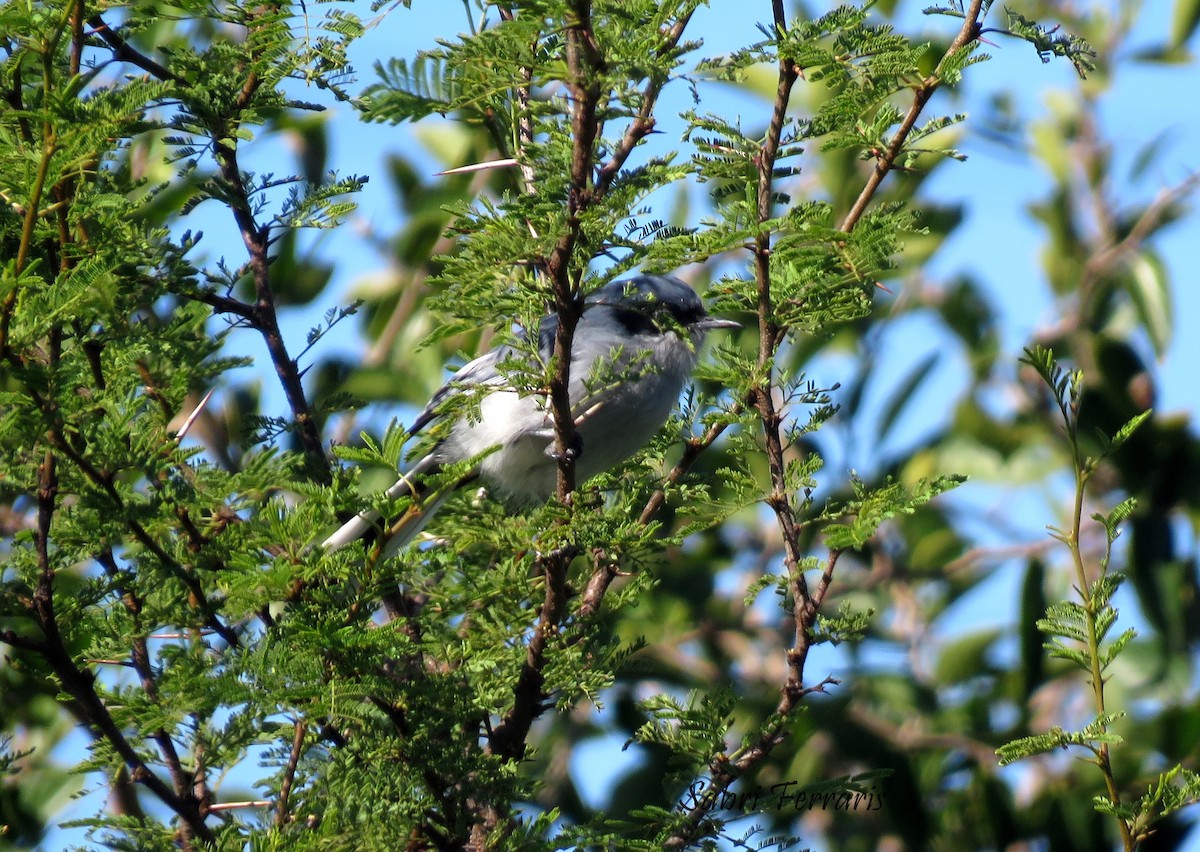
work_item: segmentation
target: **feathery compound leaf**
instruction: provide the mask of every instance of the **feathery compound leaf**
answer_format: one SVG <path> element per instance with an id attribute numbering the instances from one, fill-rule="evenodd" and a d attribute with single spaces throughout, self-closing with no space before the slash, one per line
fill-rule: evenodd
<path id="1" fill-rule="evenodd" d="M 1094 721 L 1079 731 L 1070 732 L 1056 726 L 1050 732 L 1019 739 L 1005 745 L 996 750 L 1002 767 L 1021 759 L 1057 749 L 1078 746 L 1094 751 L 1100 744 L 1114 745 L 1123 742 L 1121 737 L 1108 731 L 1112 723 L 1126 714 L 1123 713 L 1098 715 Z"/>
<path id="2" fill-rule="evenodd" d="M 1053 604 L 1047 608 L 1046 617 L 1038 621 L 1038 628 L 1048 635 L 1062 637 L 1082 641 L 1086 640 L 1088 616 L 1086 611 L 1081 604 L 1070 601 L 1064 601 Z"/>
<path id="3" fill-rule="evenodd" d="M 919 480 L 910 490 L 888 478 L 883 485 L 874 489 L 868 489 L 864 482 L 856 477 L 850 482 L 856 498 L 843 506 L 826 510 L 823 516 L 828 518 L 850 516 L 850 523 L 831 523 L 825 529 L 825 543 L 832 551 L 862 547 L 883 522 L 899 514 L 910 514 L 919 506 L 965 481 L 964 477 L 948 476 L 927 480 Z"/>
<path id="4" fill-rule="evenodd" d="M 836 615 L 819 614 L 816 630 L 814 632 L 814 641 L 818 643 L 829 643 L 835 646 L 845 642 L 860 642 L 864 638 L 875 613 L 875 609 L 854 610 L 850 602 L 844 601 L 839 604 Z"/>
<path id="5" fill-rule="evenodd" d="M 1160 774 L 1149 786 L 1146 793 L 1127 809 L 1137 817 L 1139 826 L 1148 826 L 1165 816 L 1200 801 L 1200 774 L 1177 765 L 1169 770 Z M 1111 804 L 1106 800 L 1096 802 L 1097 811 L 1111 813 Z"/>
<path id="6" fill-rule="evenodd" d="M 1138 504 L 1137 497 L 1129 497 L 1113 508 L 1107 516 L 1097 513 L 1091 517 L 1105 527 L 1108 544 L 1112 544 L 1120 534 L 1119 526 L 1132 515 Z"/>
<path id="7" fill-rule="evenodd" d="M 1009 33 L 1028 42 L 1034 46 L 1042 62 L 1047 63 L 1054 56 L 1065 57 L 1070 61 L 1082 79 L 1096 67 L 1094 61 L 1096 53 L 1088 42 L 1080 37 L 1060 31 L 1060 26 L 1047 27 L 1039 24 L 1010 9 L 1006 9 Z"/>
<path id="8" fill-rule="evenodd" d="M 1142 424 L 1153 415 L 1153 410 L 1149 409 L 1136 415 L 1123 425 L 1113 437 L 1107 449 L 1108 453 L 1114 451 L 1122 446 Z"/>

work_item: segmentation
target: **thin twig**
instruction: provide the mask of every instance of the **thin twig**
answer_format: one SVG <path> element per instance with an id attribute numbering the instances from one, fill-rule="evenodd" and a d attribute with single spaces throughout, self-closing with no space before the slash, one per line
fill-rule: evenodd
<path id="1" fill-rule="evenodd" d="M 963 24 L 958 33 L 946 50 L 934 71 L 913 90 L 913 100 L 909 108 L 886 151 L 879 156 L 863 189 L 840 225 L 840 231 L 847 232 L 852 230 L 864 213 L 885 177 L 891 171 L 919 117 L 924 108 L 941 83 L 940 72 L 947 60 L 979 38 L 981 27 L 980 18 L 985 0 L 972 0 L 971 5 L 965 10 Z"/>
<path id="2" fill-rule="evenodd" d="M 95 690 L 95 679 L 92 673 L 77 668 L 59 629 L 53 595 L 54 569 L 49 557 L 49 535 L 57 494 L 56 459 L 53 450 L 47 450 L 39 475 L 38 504 L 38 523 L 35 538 L 40 570 L 39 582 L 33 600 L 36 618 L 46 640 L 40 651 L 56 675 L 64 691 L 73 697 L 85 722 L 100 736 L 107 740 L 131 770 L 133 780 L 144 785 L 182 819 L 184 846 L 190 847 L 192 838 L 198 838 L 207 843 L 215 843 L 215 837 L 207 826 L 195 800 L 187 793 L 181 795 L 166 785 L 148 766 L 126 737 Z"/>
<path id="3" fill-rule="evenodd" d="M 206 405 L 215 392 L 215 388 L 211 388 L 204 396 L 185 420 L 175 436 L 176 443 L 182 441 L 191 427 L 198 418 Z"/>
<path id="4" fill-rule="evenodd" d="M 523 64 L 518 69 L 519 82 L 515 89 L 517 108 L 517 135 L 514 161 L 520 165 L 522 177 L 522 191 L 526 194 L 536 194 L 536 173 L 526 154 L 534 136 L 531 110 L 533 74 L 531 65 Z M 507 22 L 515 19 L 513 12 L 509 8 L 500 7 L 500 19 Z M 531 55 L 537 50 L 536 40 L 529 47 Z M 532 232 L 532 226 L 527 218 L 527 222 Z"/>
<path id="5" fill-rule="evenodd" d="M 240 644 L 237 636 L 217 616 L 196 576 L 171 556 L 138 521 L 128 518 L 127 524 L 135 539 L 166 567 L 181 579 L 193 597 L 197 607 L 205 616 L 207 625 L 232 646 Z M 67 441 L 65 437 L 55 429 L 48 434 L 54 446 L 74 463 L 93 484 L 101 488 L 119 511 L 123 514 L 127 513 L 125 501 L 113 483 L 113 477 L 98 470 Z"/>
<path id="6" fill-rule="evenodd" d="M 306 724 L 302 719 L 296 722 L 292 746 L 281 784 L 274 823 L 278 826 L 284 826 L 290 819 L 289 808 L 289 798 L 300 758 L 303 752 L 303 748 L 306 731 Z"/>
<path id="7" fill-rule="evenodd" d="M 228 810 L 250 808 L 261 808 L 270 807 L 272 803 L 266 800 L 247 800 L 212 804 L 207 808 L 211 812 L 218 812 Z"/>
<path id="8" fill-rule="evenodd" d="M 1137 251 L 1154 230 L 1158 227 L 1173 205 L 1200 185 L 1200 172 L 1194 172 L 1178 184 L 1159 192 L 1151 204 L 1146 208 L 1125 237 L 1115 242 L 1111 242 L 1090 256 L 1081 275 L 1080 290 L 1087 290 L 1091 283 L 1129 255 Z"/>
<path id="9" fill-rule="evenodd" d="M 232 197 L 230 208 L 249 256 L 249 266 L 254 284 L 256 300 L 252 309 L 246 305 L 239 315 L 247 317 L 262 336 L 296 424 L 296 433 L 302 447 L 310 476 L 319 483 L 327 483 L 330 475 L 320 434 L 304 390 L 298 364 L 291 357 L 279 326 L 274 292 L 271 280 L 269 248 L 269 227 L 257 223 L 239 164 L 236 143 L 228 140 L 223 131 L 215 129 L 212 134 L 219 168 L 224 182 Z M 255 75 L 249 75 L 234 105 L 249 101 L 257 84 Z M 206 293 L 198 298 L 210 302 L 224 298 Z"/>

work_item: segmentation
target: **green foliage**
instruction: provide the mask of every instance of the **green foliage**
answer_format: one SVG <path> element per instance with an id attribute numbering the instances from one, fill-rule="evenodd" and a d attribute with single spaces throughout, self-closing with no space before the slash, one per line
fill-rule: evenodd
<path id="1" fill-rule="evenodd" d="M 1124 714 L 1107 712 L 1106 686 L 1108 669 L 1138 635 L 1131 627 L 1107 642 L 1119 615 L 1111 600 L 1125 579 L 1123 575 L 1109 570 L 1119 526 L 1130 518 L 1138 507 L 1136 498 L 1128 497 L 1107 514 L 1095 513 L 1090 517 L 1105 529 L 1105 547 L 1093 573 L 1086 568 L 1082 542 L 1082 507 L 1087 483 L 1104 457 L 1122 447 L 1152 414 L 1148 410 L 1127 421 L 1111 439 L 1100 433 L 1101 457 L 1083 457 L 1078 439 L 1084 376 L 1080 370 L 1067 372 L 1060 367 L 1052 351 L 1040 345 L 1026 351 L 1024 362 L 1031 365 L 1049 389 L 1064 424 L 1075 471 L 1075 504 L 1071 526 L 1065 529 L 1050 527 L 1051 535 L 1069 549 L 1077 572 L 1075 589 L 1081 600 L 1056 602 L 1047 607 L 1044 618 L 1037 619 L 1037 629 L 1050 638 L 1043 647 L 1053 658 L 1065 660 L 1084 673 L 1091 688 L 1097 715 L 1093 721 L 1078 731 L 1066 731 L 1057 725 L 1046 733 L 1018 738 L 996 750 L 1002 765 L 1061 748 L 1082 747 L 1092 753 L 1093 761 L 1104 777 L 1108 795 L 1094 797 L 1096 811 L 1116 819 L 1126 849 L 1132 849 L 1148 835 L 1155 821 L 1199 798 L 1200 788 L 1194 775 L 1185 774 L 1181 786 L 1172 782 L 1185 771 L 1180 765 L 1160 774 L 1148 793 L 1132 804 L 1121 796 L 1110 756 L 1110 746 L 1120 746 L 1125 740 L 1110 729 Z"/>
<path id="2" fill-rule="evenodd" d="M 937 87 L 958 85 L 978 62 L 982 16 L 953 49 L 949 29 L 911 38 L 878 3 L 763 23 L 761 40 L 717 58 L 699 57 L 708 8 L 697 0 L 464 2 L 462 35 L 377 64 L 378 80 L 357 91 L 348 58 L 371 27 L 405 27 L 406 2 L 368 24 L 337 5 L 184 2 L 169 11 L 48 3 L 0 5 L 0 544 L 0 772 L 0 828 L 14 844 L 43 844 L 63 802 L 82 787 L 106 802 L 72 824 L 105 848 L 679 848 L 723 843 L 794 848 L 820 815 L 829 844 L 866 849 L 886 835 L 914 848 L 995 848 L 1057 836 L 1039 808 L 1091 807 L 1092 786 L 1025 809 L 982 756 L 1006 738 L 1005 761 L 1068 745 L 1106 756 L 1119 715 L 1103 711 L 1076 732 L 1032 733 L 1025 701 L 1074 663 L 1099 690 L 1161 634 L 1186 650 L 1196 638 L 1179 600 L 1160 601 L 1151 638 L 1114 630 L 1122 563 L 1143 600 L 1154 599 L 1137 559 L 1144 518 L 1163 519 L 1165 496 L 1133 487 L 1130 455 L 1169 471 L 1191 444 L 1129 398 L 1137 350 L 1119 333 L 1133 325 L 1157 354 L 1173 341 L 1166 264 L 1129 242 L 1129 266 L 1097 272 L 1061 221 L 1065 192 L 1046 205 L 1057 292 L 1093 275 L 1074 326 L 1104 376 L 1104 417 L 1088 421 L 1089 390 L 1039 349 L 1029 354 L 1067 425 L 1081 492 L 1124 476 L 1092 574 L 1077 579 L 1082 601 L 1044 606 L 1049 565 L 1031 565 L 1023 591 L 1022 672 L 995 658 L 997 628 L 957 637 L 923 660 L 933 621 L 980 587 L 969 534 L 948 499 L 962 459 L 1013 463 L 1049 444 L 1038 406 L 1004 423 L 970 394 L 956 403 L 953 427 L 897 459 L 873 452 L 859 475 L 849 445 L 889 446 L 950 348 L 915 364 L 867 418 L 889 312 L 927 312 L 968 351 L 975 382 L 998 382 L 996 314 L 974 281 L 877 305 L 883 282 L 900 287 L 963 218 L 919 192 L 928 173 L 962 157 L 953 134 L 974 110 L 933 113 Z M 380 491 L 440 434 L 435 424 L 421 437 L 346 411 L 356 398 L 420 405 L 443 380 L 443 362 L 503 340 L 533 356 L 536 344 L 512 333 L 634 269 L 692 275 L 713 313 L 735 313 L 746 329 L 712 342 L 676 415 L 636 458 L 519 514 L 481 493 L 447 494 L 469 463 L 421 482 L 447 504 L 421 541 L 387 560 L 370 543 L 323 554 L 315 546 L 340 518 L 370 507 L 390 517 L 413 510 L 413 497 L 390 500 Z M 284 309 L 313 303 L 341 270 L 301 231 L 341 232 L 367 177 L 330 170 L 329 104 L 373 122 L 420 126 L 445 175 L 404 149 L 382 175 L 405 217 L 399 233 L 371 232 L 378 254 L 397 259 L 351 306 L 316 310 L 293 341 Z M 1153 777 L 1141 798 L 1104 796 L 1094 807 L 1140 837 L 1198 796 L 1196 775 L 1179 767 Z M 597 803 L 580 779 L 582 746 L 625 742 L 627 767 Z M 1010 13 L 1010 31 L 1086 71 L 1091 53 L 1082 41 Z M 513 387 L 545 396 L 561 378 L 562 354 L 545 364 L 503 366 Z M 326 335 L 353 316 L 372 345 L 359 363 L 328 356 Z M 674 152 L 653 137 L 672 124 L 664 93 L 694 96 Z M 298 159 L 255 174 L 245 166 L 256 145 L 287 143 Z M 714 114 L 706 97 L 715 83 L 749 94 L 739 115 Z M 89 735 L 69 774 L 51 756 L 73 728 Z M 232 242 L 184 229 L 200 212 L 223 219 Z M 1179 215 L 1152 205 L 1109 243 Z M 1162 719 L 1154 747 L 1176 759 L 1176 721 Z M 860 812 L 815 805 L 854 794 L 879 806 Z M 803 789 L 808 812 L 756 793 Z M 908 671 L 879 670 L 878 649 L 914 660 Z M 446 415 L 480 417 L 479 398 L 457 397 Z M 993 731 L 993 721 L 1020 705 L 1014 731 Z M 1119 528 L 1134 526 L 1133 557 L 1116 546 Z M 617 382 L 625 369 L 615 362 L 593 380 Z M 1079 550 L 1077 523 L 1055 535 Z M 1120 755 L 1143 747 L 1126 732 Z"/>
<path id="3" fill-rule="evenodd" d="M 1101 745 L 1117 745 L 1123 742 L 1122 738 L 1109 730 L 1112 723 L 1122 715 L 1102 714 L 1082 729 L 1069 732 L 1057 727 L 1047 733 L 1024 738 L 1012 742 L 996 750 L 1002 766 L 1024 758 L 1074 745 L 1084 747 L 1098 755 Z"/>
<path id="4" fill-rule="evenodd" d="M 1065 57 L 1070 61 L 1082 78 L 1096 69 L 1095 62 L 1096 53 L 1086 41 L 1079 36 L 1061 31 L 1059 26 L 1049 27 L 1039 24 L 1008 8 L 1006 12 L 1008 19 L 1008 33 L 1024 40 L 1033 45 L 1042 61 L 1049 62 L 1053 56 Z"/>
<path id="5" fill-rule="evenodd" d="M 854 611 L 848 601 L 842 601 L 836 615 L 820 615 L 814 635 L 818 642 L 827 642 L 836 645 L 846 642 L 859 642 L 864 638 L 871 620 L 875 614 L 874 610 Z"/>

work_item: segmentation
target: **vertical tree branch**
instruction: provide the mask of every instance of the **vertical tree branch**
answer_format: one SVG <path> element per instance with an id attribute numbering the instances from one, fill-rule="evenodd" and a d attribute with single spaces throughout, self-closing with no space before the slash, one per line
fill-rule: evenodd
<path id="1" fill-rule="evenodd" d="M 550 382 L 549 399 L 555 434 L 555 451 L 558 461 L 557 497 L 566 504 L 575 488 L 576 435 L 569 394 L 572 345 L 575 329 L 582 312 L 578 296 L 578 274 L 572 275 L 572 263 L 581 228 L 583 214 L 595 201 L 591 180 L 595 154 L 595 145 L 600 129 L 596 113 L 601 91 L 597 75 L 603 64 L 591 25 L 591 5 L 589 0 L 578 0 L 570 5 L 574 19 L 565 28 L 568 85 L 571 95 L 572 152 L 568 190 L 566 221 L 546 264 L 546 271 L 552 287 L 557 317 L 553 351 L 554 374 Z"/>
<path id="2" fill-rule="evenodd" d="M 838 228 L 845 232 L 853 231 L 887 175 L 893 168 L 919 116 L 940 84 L 937 70 L 931 76 L 915 89 L 912 103 L 886 152 L 878 158 L 864 186 Z M 677 483 L 690 469 L 700 455 L 724 433 L 728 424 L 720 423 L 713 426 L 699 439 L 688 444 L 682 456 L 666 477 L 667 486 Z M 963 26 L 938 63 L 939 71 L 948 58 L 979 37 L 981 24 L 982 0 L 974 0 L 966 12 Z M 642 512 L 641 519 L 643 523 L 648 522 L 665 502 L 665 490 L 660 488 L 652 494 Z M 776 23 L 784 19 L 781 0 L 771 0 Z M 736 415 L 743 410 L 743 402 L 737 402 L 731 412 Z M 760 353 L 763 340 L 760 334 Z M 753 404 L 752 400 L 745 400 L 746 404 Z"/>
<path id="3" fill-rule="evenodd" d="M 237 160 L 236 137 L 230 129 L 240 123 L 240 115 L 250 104 L 263 81 L 252 68 L 247 72 L 242 88 L 233 102 L 227 119 L 229 126 L 222 125 L 210 128 L 214 151 L 222 179 L 231 193 L 232 201 L 230 207 L 249 257 L 249 266 L 255 290 L 255 303 L 251 306 L 232 299 L 210 298 L 203 299 L 221 310 L 234 313 L 246 319 L 262 336 L 296 424 L 298 437 L 311 476 L 318 482 L 329 482 L 329 472 L 319 431 L 303 388 L 298 364 L 291 358 L 278 324 L 277 310 L 270 274 L 269 227 L 260 225 L 255 218 L 244 179 Z M 112 49 L 115 58 L 136 65 L 159 79 L 187 85 L 187 81 L 131 46 L 97 14 L 87 18 L 95 33 Z"/>
<path id="4" fill-rule="evenodd" d="M 592 29 L 590 0 L 577 0 L 572 5 L 573 20 L 565 27 L 566 51 L 571 102 L 572 154 L 566 222 L 545 267 L 552 286 L 558 318 L 553 348 L 553 373 L 548 397 L 555 428 L 555 450 L 558 460 L 557 497 L 564 503 L 569 503 L 575 487 L 576 436 L 569 394 L 571 352 L 575 328 L 583 309 L 577 296 L 578 284 L 570 271 L 581 227 L 582 215 L 597 199 L 592 183 L 596 141 L 601 131 L 597 111 L 601 91 L 598 75 L 605 64 Z M 579 550 L 568 545 L 538 558 L 545 580 L 545 594 L 523 668 L 514 691 L 514 704 L 489 737 L 488 753 L 519 759 L 523 756 L 528 729 L 540 711 L 546 648 L 558 631 L 566 610 L 566 569 Z"/>
<path id="5" fill-rule="evenodd" d="M 304 741 L 307 728 L 304 720 L 296 720 L 292 746 L 281 784 L 279 796 L 276 806 L 275 825 L 282 827 L 292 818 L 289 809 L 290 804 L 289 800 L 299 761 L 303 752 Z"/>
<path id="6" fill-rule="evenodd" d="M 784 331 L 774 320 L 770 281 L 771 233 L 764 229 L 756 236 L 753 246 L 759 328 L 758 372 L 768 378 L 750 390 L 747 403 L 755 409 L 762 426 L 771 486 L 766 502 L 773 511 L 781 533 L 794 625 L 793 642 L 786 653 L 787 673 L 774 714 L 755 743 L 730 759 L 718 754 L 709 764 L 710 791 L 721 792 L 767 757 L 786 736 L 786 722 L 808 692 L 822 691 L 832 678 L 808 689 L 804 685 L 805 662 L 813 643 L 813 629 L 820 606 L 830 586 L 840 551 L 832 551 L 816 588 L 810 591 L 802 566 L 799 539 L 800 527 L 788 489 L 782 418 L 773 395 L 772 365 Z M 757 215 L 761 224 L 773 217 L 773 176 L 792 88 L 800 73 L 791 57 L 781 56 L 779 64 L 775 102 L 767 133 L 758 157 Z M 840 226 L 844 232 L 854 228 L 900 153 L 920 114 L 940 83 L 937 70 L 915 90 L 912 104 L 887 150 L 877 161 L 861 193 Z M 706 809 L 697 804 L 665 844 L 668 849 L 681 849 L 699 837 Z M 963 26 L 938 65 L 939 70 L 948 58 L 978 37 L 982 0 L 974 0 Z M 782 34 L 787 24 L 782 0 L 771 0 L 775 29 Z M 689 466 L 708 443 L 686 453 L 671 475 Z M 663 500 L 656 492 L 644 511 L 643 519 Z M 714 426 L 705 437 L 709 444 L 721 433 Z"/>
<path id="7" fill-rule="evenodd" d="M 47 449 L 42 464 L 39 468 L 38 515 L 35 542 L 40 573 L 38 585 L 34 593 L 33 602 L 36 619 L 45 639 L 43 650 L 45 659 L 57 676 L 64 691 L 74 698 L 88 723 L 98 735 L 104 737 L 132 770 L 133 780 L 143 784 L 179 816 L 186 847 L 193 836 L 212 844 L 215 840 L 191 795 L 179 795 L 153 773 L 127 739 L 94 689 L 94 676 L 77 667 L 60 631 L 53 596 L 54 568 L 49 556 L 50 531 L 58 492 L 57 459 L 53 450 Z"/>
<path id="8" fill-rule="evenodd" d="M 249 314 L 253 326 L 262 336 L 297 427 L 296 433 L 306 460 L 308 471 L 315 481 L 328 482 L 330 476 L 319 431 L 304 390 L 298 365 L 291 357 L 279 326 L 270 270 L 269 244 L 269 227 L 258 224 L 254 215 L 237 157 L 236 140 L 225 141 L 222 130 L 213 132 L 217 160 L 222 178 L 232 195 L 231 210 L 249 257 L 249 268 L 254 286 L 256 300 Z M 247 78 L 239 103 L 249 100 L 259 83 L 252 73 Z"/>
<path id="9" fill-rule="evenodd" d="M 579 0 L 572 4 L 573 19 L 566 28 L 566 53 L 571 99 L 572 159 L 565 225 L 547 261 L 546 270 L 553 289 L 558 320 L 554 343 L 554 371 L 548 396 L 555 427 L 555 451 L 559 461 L 557 494 L 560 501 L 569 503 L 575 487 L 574 461 L 576 436 L 569 395 L 571 348 L 582 305 L 578 297 L 578 275 L 572 275 L 572 262 L 580 235 L 583 214 L 604 196 L 639 141 L 653 130 L 653 109 L 665 80 L 656 77 L 648 80 L 639 109 L 607 162 L 600 168 L 595 184 L 591 178 L 596 165 L 596 145 L 603 124 L 597 113 L 602 94 L 600 76 L 606 64 L 592 27 L 590 1 Z M 558 636 L 567 605 L 566 571 L 579 549 L 569 544 L 538 558 L 545 581 L 545 594 L 514 693 L 514 705 L 490 734 L 487 752 L 516 760 L 522 759 L 530 726 L 543 709 L 544 665 L 553 639 Z M 606 572 L 589 584 L 585 608 L 595 613 L 612 578 Z M 481 847 L 497 824 L 498 814 L 491 808 L 472 832 L 472 843 Z M 674 49 L 691 14 L 678 19 L 664 35 L 661 52 Z"/>
<path id="10" fill-rule="evenodd" d="M 534 140 L 533 118 L 530 109 L 532 95 L 533 71 L 531 64 L 523 64 L 518 69 L 518 81 L 514 89 L 516 105 L 515 112 L 517 134 L 515 150 L 509 152 L 517 160 L 522 178 L 521 192 L 533 195 L 536 191 L 536 173 L 526 154 L 528 147 Z M 510 8 L 500 7 L 499 12 L 502 21 L 512 21 L 516 19 Z M 536 42 L 527 46 L 532 57 L 536 51 L 537 47 Z M 499 136 L 496 122 L 489 124 L 495 136 Z M 497 142 L 501 151 L 505 150 L 504 140 L 498 138 Z"/>

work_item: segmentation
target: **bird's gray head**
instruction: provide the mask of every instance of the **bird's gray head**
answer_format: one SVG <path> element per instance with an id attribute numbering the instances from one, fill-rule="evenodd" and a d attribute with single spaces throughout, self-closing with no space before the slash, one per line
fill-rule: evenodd
<path id="1" fill-rule="evenodd" d="M 710 316 L 695 291 L 680 279 L 671 276 L 653 275 L 640 275 L 633 278 L 613 282 L 589 295 L 585 301 L 586 308 L 602 306 L 608 308 L 614 320 L 619 323 L 631 334 L 642 334 L 669 331 L 671 326 L 681 326 L 697 336 L 712 328 L 739 328 L 739 323 Z"/>

